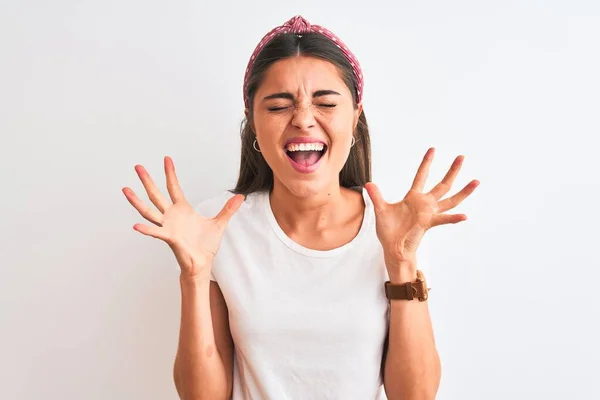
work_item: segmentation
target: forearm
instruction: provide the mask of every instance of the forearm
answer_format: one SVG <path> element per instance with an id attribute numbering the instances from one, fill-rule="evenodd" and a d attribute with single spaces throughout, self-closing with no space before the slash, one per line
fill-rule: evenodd
<path id="1" fill-rule="evenodd" d="M 180 397 L 184 400 L 191 400 L 208 399 L 213 400 L 226 398 L 227 386 L 224 365 L 216 347 L 210 307 L 209 293 L 210 279 L 199 280 L 182 277 L 180 278 L 181 294 L 181 318 L 178 349 L 174 367 L 174 378 L 176 387 Z"/>
<path id="2" fill-rule="evenodd" d="M 421 302 L 417 300 L 392 300 L 390 307 L 389 343 L 387 351 L 384 370 L 384 384 L 387 396 L 391 400 L 431 400 L 435 398 L 438 389 L 441 373 L 440 362 L 435 343 L 432 325 L 427 301 Z M 416 277 L 415 273 L 406 271 L 416 271 L 416 268 L 410 268 L 390 276 L 391 283 L 401 283 L 414 280 Z"/>

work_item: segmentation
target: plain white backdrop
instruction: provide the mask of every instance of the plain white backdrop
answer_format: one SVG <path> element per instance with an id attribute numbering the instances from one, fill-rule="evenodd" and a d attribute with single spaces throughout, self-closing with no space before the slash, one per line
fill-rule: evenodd
<path id="1" fill-rule="evenodd" d="M 458 225 L 437 227 L 426 234 L 421 252 L 433 287 L 429 303 L 444 370 L 438 400 L 549 399 L 600 399 L 599 303 L 596 293 L 600 276 L 598 233 L 600 102 L 600 8 L 597 2 L 519 1 L 341 2 L 235 2 L 110 0 L 106 1 L 2 1 L 0 10 L 0 163 L 1 170 L 0 267 L 0 399 L 30 399 L 177 399 L 171 374 L 178 338 L 180 297 L 177 265 L 167 245 L 133 231 L 133 224 L 144 221 L 122 195 L 121 188 L 127 185 L 146 198 L 133 166 L 142 163 L 164 190 L 163 156 L 173 157 L 185 193 L 193 204 L 234 186 L 239 166 L 239 128 L 243 117 L 242 80 L 248 57 L 265 32 L 298 14 L 337 33 L 360 59 L 365 75 L 365 112 L 371 128 L 373 151 L 373 178 L 388 200 L 401 201 L 428 146 L 437 147 L 428 188 L 440 181 L 457 155 L 467 156 L 451 195 L 473 179 L 482 181 L 476 192 L 453 212 L 466 213 L 469 219 Z"/>

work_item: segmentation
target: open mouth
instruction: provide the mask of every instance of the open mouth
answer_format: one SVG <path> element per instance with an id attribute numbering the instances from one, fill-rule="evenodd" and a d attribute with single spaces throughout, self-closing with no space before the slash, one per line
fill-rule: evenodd
<path id="1" fill-rule="evenodd" d="M 292 150 L 288 149 L 285 149 L 286 154 L 291 161 L 296 164 L 305 167 L 309 167 L 315 165 L 323 156 L 327 150 L 327 146 L 324 144 L 321 150 L 309 149 L 310 150 L 302 149 L 296 149 Z"/>

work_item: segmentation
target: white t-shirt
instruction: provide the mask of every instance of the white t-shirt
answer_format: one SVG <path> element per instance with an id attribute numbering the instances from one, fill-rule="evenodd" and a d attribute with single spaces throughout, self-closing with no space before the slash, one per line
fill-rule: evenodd
<path id="1" fill-rule="evenodd" d="M 230 326 L 235 348 L 233 386 L 233 400 L 310 400 L 314 399 L 375 400 L 386 399 L 382 384 L 381 367 L 384 343 L 388 328 L 388 302 L 384 293 L 384 283 L 388 278 L 381 245 L 376 236 L 374 208 L 366 190 L 362 189 L 366 208 L 360 231 L 352 241 L 341 247 L 326 251 L 305 248 L 289 238 L 275 220 L 267 192 L 250 194 L 230 221 L 213 265 L 213 279 L 218 283 L 228 307 Z M 233 194 L 225 192 L 200 203 L 195 209 L 203 216 L 214 217 Z"/>

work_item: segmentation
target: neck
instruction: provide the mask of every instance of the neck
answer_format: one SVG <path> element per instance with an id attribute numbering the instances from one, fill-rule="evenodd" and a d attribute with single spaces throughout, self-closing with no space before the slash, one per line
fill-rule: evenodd
<path id="1" fill-rule="evenodd" d="M 291 191 L 281 183 L 276 181 L 270 197 L 270 202 L 273 214 L 284 231 L 307 234 L 322 232 L 342 224 L 348 217 L 348 213 L 351 212 L 356 198 L 351 197 L 352 191 L 337 184 L 332 186 L 327 190 L 321 190 L 317 193 L 308 192 L 299 194 Z"/>

